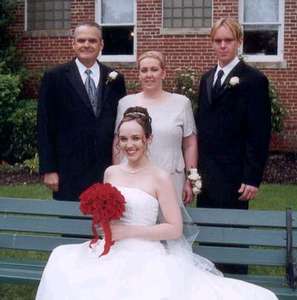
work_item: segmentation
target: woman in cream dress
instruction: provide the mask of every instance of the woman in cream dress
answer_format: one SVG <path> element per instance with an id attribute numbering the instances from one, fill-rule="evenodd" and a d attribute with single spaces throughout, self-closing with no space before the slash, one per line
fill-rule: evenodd
<path id="1" fill-rule="evenodd" d="M 116 129 L 126 109 L 133 106 L 141 106 L 147 109 L 152 119 L 153 137 L 152 142 L 148 148 L 148 153 L 151 159 L 155 164 L 164 169 L 171 174 L 177 192 L 180 205 L 189 203 L 192 199 L 193 195 L 190 183 L 185 177 L 185 171 L 191 168 L 197 168 L 197 141 L 195 124 L 190 100 L 185 96 L 164 91 L 162 82 L 166 75 L 164 58 L 160 52 L 154 51 L 149 51 L 142 54 L 138 59 L 139 77 L 142 89 L 140 93 L 129 95 L 121 99 L 118 106 L 118 111 L 116 125 Z M 119 152 L 115 145 L 114 154 L 114 162 L 117 163 L 122 160 L 118 155 Z"/>

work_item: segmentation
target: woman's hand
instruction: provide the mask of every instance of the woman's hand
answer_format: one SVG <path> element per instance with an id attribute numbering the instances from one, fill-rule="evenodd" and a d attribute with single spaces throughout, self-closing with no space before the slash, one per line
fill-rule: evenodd
<path id="1" fill-rule="evenodd" d="M 115 241 L 126 239 L 129 237 L 129 226 L 121 224 L 115 223 L 113 224 L 111 224 L 112 240 Z"/>
<path id="2" fill-rule="evenodd" d="M 187 179 L 184 184 L 183 193 L 183 201 L 186 205 L 190 203 L 192 201 L 193 197 L 192 187 L 190 181 Z"/>

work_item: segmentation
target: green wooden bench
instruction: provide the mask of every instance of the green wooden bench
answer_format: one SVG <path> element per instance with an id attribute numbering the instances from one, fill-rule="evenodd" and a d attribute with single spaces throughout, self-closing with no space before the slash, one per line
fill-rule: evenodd
<path id="1" fill-rule="evenodd" d="M 282 274 L 276 275 L 258 274 L 238 275 L 226 274 L 226 276 L 235 277 L 264 286 L 274 291 L 280 299 L 297 299 L 297 292 L 292 288 L 296 283 L 296 268 L 294 258 L 297 247 L 297 211 L 291 214 L 280 211 L 249 211 L 188 208 L 195 223 L 199 224 L 200 230 L 194 250 L 200 254 L 217 263 L 227 263 L 246 264 L 250 266 L 279 267 Z M 61 244 L 84 242 L 89 235 L 90 238 L 91 220 L 82 216 L 79 211 L 79 203 L 62 201 L 7 198 L 0 198 L 0 282 L 36 282 L 40 279 L 49 251 Z M 249 248 L 224 247 L 224 243 L 249 246 Z M 198 245 L 197 243 L 204 243 L 208 245 Z M 242 226 L 249 226 L 243 229 Z"/>
<path id="2" fill-rule="evenodd" d="M 241 279 L 268 288 L 276 293 L 280 299 L 297 299 L 297 290 L 295 290 L 297 278 L 297 272 L 295 260 L 297 247 L 297 212 L 288 211 L 267 211 L 245 210 L 190 208 L 189 211 L 195 223 L 199 224 L 200 230 L 197 241 L 194 245 L 194 251 L 216 263 L 245 265 L 249 265 L 249 274 L 245 275 L 231 274 L 225 274 L 225 276 Z M 224 244 L 228 244 L 227 248 Z"/>

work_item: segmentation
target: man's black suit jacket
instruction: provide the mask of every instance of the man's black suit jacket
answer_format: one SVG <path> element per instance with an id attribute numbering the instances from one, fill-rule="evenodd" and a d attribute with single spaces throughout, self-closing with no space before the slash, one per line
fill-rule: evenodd
<path id="1" fill-rule="evenodd" d="M 198 108 L 195 117 L 198 130 L 199 166 L 203 185 L 201 198 L 206 195 L 209 203 L 202 205 L 212 207 L 247 208 L 247 202 L 238 201 L 238 192 L 241 182 L 258 187 L 262 179 L 263 172 L 268 153 L 271 127 L 271 106 L 268 89 L 268 80 L 261 72 L 240 61 L 233 69 L 227 77 L 218 95 L 213 95 L 212 88 L 216 67 L 203 75 L 200 82 Z M 235 76 L 239 78 L 239 83 L 235 85 L 230 85 L 230 79 Z"/>
<path id="2" fill-rule="evenodd" d="M 112 70 L 99 62 L 100 73 L 99 91 L 98 95 L 101 105 L 101 111 L 95 116 L 76 64 L 74 60 L 66 64 L 59 66 L 46 72 L 41 83 L 38 107 L 38 138 L 40 169 L 41 174 L 57 172 L 59 176 L 59 191 L 52 196 L 56 199 L 77 201 L 80 193 L 91 184 L 102 179 L 104 171 L 112 162 L 112 145 L 114 134 L 114 128 L 118 102 L 126 93 L 125 85 L 123 76 L 119 73 L 116 79 L 108 80 L 108 75 Z"/>

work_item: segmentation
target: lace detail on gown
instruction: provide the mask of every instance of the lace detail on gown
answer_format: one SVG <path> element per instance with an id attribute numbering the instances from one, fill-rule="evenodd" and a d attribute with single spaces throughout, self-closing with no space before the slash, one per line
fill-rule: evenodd
<path id="1" fill-rule="evenodd" d="M 189 256 L 183 254 L 183 251 L 168 251 L 162 242 L 139 239 L 126 239 L 115 243 L 108 254 L 99 258 L 99 254 L 102 252 L 103 242 L 99 241 L 95 247 L 91 249 L 88 242 L 82 244 L 62 245 L 53 250 L 45 269 L 39 286 L 36 298 L 38 300 L 84 300 L 88 299 L 103 300 L 202 300 L 228 300 L 232 299 L 241 300 L 276 300 L 276 296 L 268 290 L 242 281 L 217 276 L 197 266 Z M 143 191 L 133 188 L 118 187 L 126 199 L 126 211 L 121 221 L 125 224 L 153 225 L 157 222 L 159 206 L 158 201 L 152 196 Z"/>

